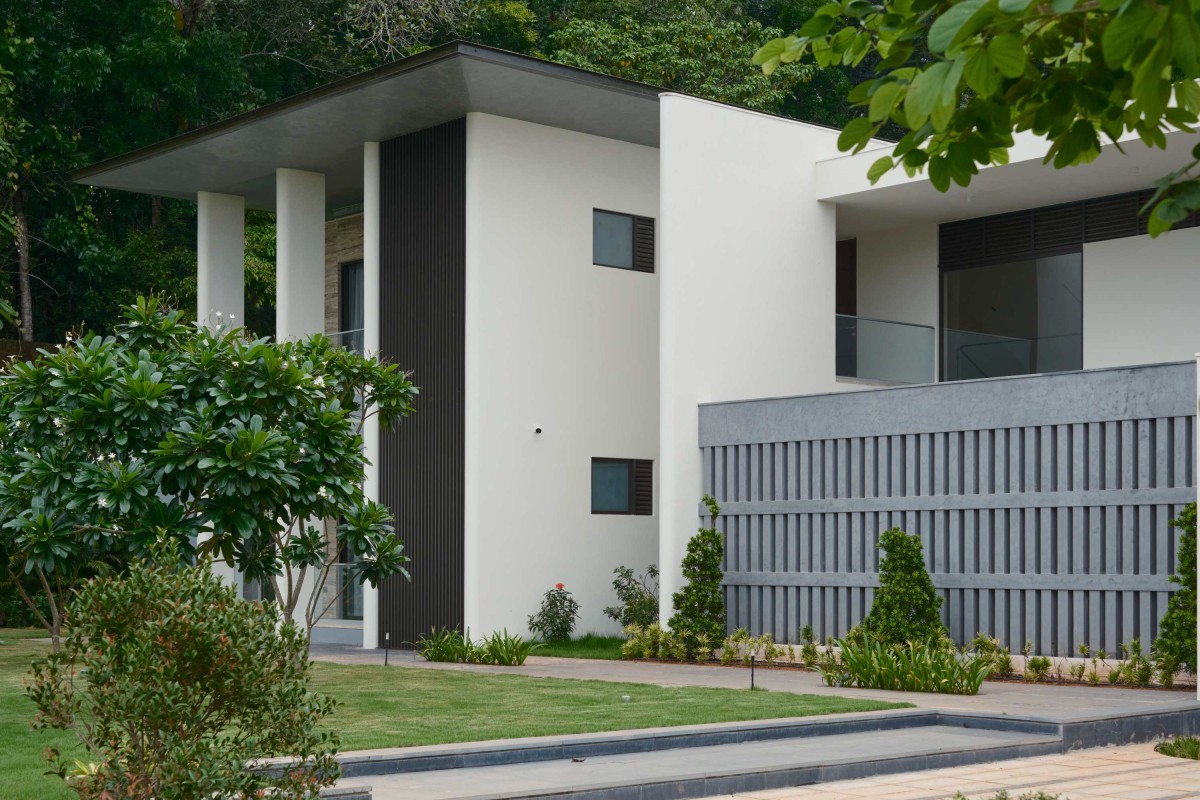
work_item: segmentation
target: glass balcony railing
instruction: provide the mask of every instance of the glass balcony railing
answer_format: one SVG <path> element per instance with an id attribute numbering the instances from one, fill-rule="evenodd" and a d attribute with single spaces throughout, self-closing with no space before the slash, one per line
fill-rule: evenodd
<path id="1" fill-rule="evenodd" d="M 336 564 L 331 567 L 318 605 L 318 611 L 325 611 L 321 619 L 330 620 L 363 620 L 363 585 L 353 571 L 351 564 Z"/>
<path id="2" fill-rule="evenodd" d="M 909 384 L 930 383 L 934 381 L 935 357 L 935 329 L 929 326 L 838 314 L 836 318 L 836 376 L 892 384 Z"/>
<path id="3" fill-rule="evenodd" d="M 364 352 L 364 333 L 363 329 L 357 329 L 338 332 L 329 334 L 329 338 L 337 345 L 345 348 L 353 352 L 360 353 Z"/>
<path id="4" fill-rule="evenodd" d="M 1064 334 L 1027 338 L 990 334 L 946 328 L 943 333 L 944 380 L 951 381 L 1046 373 L 1082 369 L 1082 334 Z"/>

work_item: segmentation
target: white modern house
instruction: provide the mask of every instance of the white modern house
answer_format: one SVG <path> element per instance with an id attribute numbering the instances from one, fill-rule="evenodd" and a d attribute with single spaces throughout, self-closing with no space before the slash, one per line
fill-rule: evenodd
<path id="1" fill-rule="evenodd" d="M 277 216 L 277 335 L 327 331 L 412 369 L 421 391 L 418 414 L 390 433 L 368 432 L 369 493 L 392 507 L 412 561 L 412 583 L 397 580 L 350 600 L 318 633 L 327 640 L 396 646 L 437 625 L 522 631 L 545 590 L 562 581 L 584 606 L 579 630 L 615 630 L 604 616 L 614 566 L 662 565 L 662 600 L 667 609 L 703 491 L 723 501 L 730 622 L 792 639 L 804 623 L 835 636 L 862 617 L 875 583 L 875 536 L 893 524 L 921 534 L 956 637 L 983 630 L 1054 653 L 1152 636 L 1169 594 L 1178 536 L 1166 522 L 1195 496 L 1196 351 L 1200 350 L 1200 230 L 1184 226 L 1154 241 L 1144 235 L 1140 196 L 1155 178 L 1189 161 L 1195 135 L 1171 133 L 1167 151 L 1111 147 L 1090 166 L 1060 171 L 1041 165 L 1044 146 L 1022 141 L 1006 166 L 984 170 L 969 188 L 938 194 L 924 178 L 892 174 L 873 187 L 864 176 L 879 151 L 842 156 L 832 129 L 758 113 L 475 45 L 454 43 L 90 167 L 75 176 L 90 185 L 194 200 L 198 203 L 199 315 L 242 312 L 244 209 L 267 209 Z"/>

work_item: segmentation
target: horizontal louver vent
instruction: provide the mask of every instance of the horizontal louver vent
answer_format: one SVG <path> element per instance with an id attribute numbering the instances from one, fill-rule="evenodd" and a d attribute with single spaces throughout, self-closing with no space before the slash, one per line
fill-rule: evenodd
<path id="1" fill-rule="evenodd" d="M 634 490 L 633 495 L 633 514 L 638 515 L 653 515 L 653 462 L 649 460 L 638 460 L 634 462 L 633 477 Z"/>
<path id="2" fill-rule="evenodd" d="M 634 240 L 633 269 L 638 272 L 655 273 L 655 222 L 653 218 L 643 217 L 634 217 Z"/>
<path id="3" fill-rule="evenodd" d="M 1153 195 L 1152 189 L 1013 213 L 948 223 L 939 226 L 939 251 L 940 267 L 945 270 L 986 265 L 1079 251 L 1083 244 L 1145 234 L 1149 215 L 1140 212 Z M 1187 228 L 1200 224 L 1200 214 L 1192 214 L 1174 227 Z"/>

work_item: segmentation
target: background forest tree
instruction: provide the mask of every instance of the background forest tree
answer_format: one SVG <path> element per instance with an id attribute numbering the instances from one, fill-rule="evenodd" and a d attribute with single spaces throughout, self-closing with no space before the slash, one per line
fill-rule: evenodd
<path id="1" fill-rule="evenodd" d="M 194 204 L 72 185 L 69 174 L 77 168 L 454 39 L 466 39 L 766 111 L 840 126 L 854 113 L 845 98 L 856 77 L 850 68 L 794 64 L 767 80 L 749 59 L 758 43 L 804 25 L 821 3 L 809 0 L 409 0 L 0 0 L 0 296 L 18 308 L 22 339 L 59 342 L 69 329 L 85 328 L 106 334 L 118 321 L 118 310 L 147 292 L 165 293 L 187 309 L 195 298 Z M 247 222 L 247 324 L 259 334 L 273 333 L 274 239 L 271 215 L 251 212 Z M 14 337 L 13 326 L 6 325 L 0 338 Z"/>

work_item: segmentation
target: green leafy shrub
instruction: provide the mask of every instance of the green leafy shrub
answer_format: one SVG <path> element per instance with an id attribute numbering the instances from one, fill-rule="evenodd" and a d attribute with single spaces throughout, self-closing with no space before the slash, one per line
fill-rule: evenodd
<path id="1" fill-rule="evenodd" d="M 1173 757 L 1200 760 L 1200 738 L 1193 736 L 1185 736 L 1183 737 L 1175 737 L 1159 743 L 1155 748 L 1158 753 Z"/>
<path id="2" fill-rule="evenodd" d="M 927 643 L 946 638 L 946 630 L 940 618 L 941 597 L 937 595 L 924 561 L 922 544 L 919 536 L 907 534 L 899 528 L 893 528 L 881 533 L 878 547 L 886 552 L 879 569 L 880 588 L 876 590 L 870 611 L 861 627 L 868 636 L 888 645 L 896 645 L 908 642 Z"/>
<path id="3" fill-rule="evenodd" d="M 416 644 L 417 652 L 428 662 L 469 663 L 476 660 L 475 649 L 468 631 L 465 635 L 457 629 L 443 628 L 431 630 L 430 634 L 419 636 Z"/>
<path id="4" fill-rule="evenodd" d="M 547 642 L 557 642 L 569 640 L 579 616 L 579 604 L 561 582 L 544 594 L 539 611 L 528 618 L 528 628 Z"/>
<path id="5" fill-rule="evenodd" d="M 921 644 L 914 642 L 890 646 L 868 637 L 866 641 L 859 643 L 845 641 L 839 642 L 841 653 L 840 666 L 850 677 L 854 685 L 865 688 L 971 695 L 977 694 L 980 687 L 992 668 L 991 660 L 987 656 L 975 653 L 962 654 L 934 643 Z"/>
<path id="6" fill-rule="evenodd" d="M 14 580 L 10 578 L 6 583 L 0 575 L 0 628 L 15 628 L 35 626 L 44 626 L 41 621 L 50 619 L 51 613 L 47 597 L 32 575 L 17 575 Z"/>
<path id="7" fill-rule="evenodd" d="M 276 605 L 244 602 L 206 566 L 181 569 L 174 552 L 163 550 L 161 566 L 137 561 L 124 576 L 92 580 L 81 587 L 66 610 L 67 635 L 60 650 L 34 664 L 26 689 L 38 708 L 34 727 L 70 730 L 97 761 L 72 777 L 71 787 L 87 800 L 118 797 L 140 800 L 189 800 L 212 797 L 309 797 L 338 778 L 337 736 L 318 731 L 318 724 L 334 710 L 334 700 L 312 693 L 304 635 L 292 621 L 283 619 Z M 288 757 L 293 763 L 276 773 L 245 768 L 249 761 L 268 757 Z M 50 764 L 65 778 L 68 769 L 57 751 L 49 752 Z"/>
<path id="8" fill-rule="evenodd" d="M 1182 587 L 1170 596 L 1153 649 L 1161 666 L 1173 666 L 1177 669 L 1181 668 L 1192 674 L 1197 673 L 1197 505 L 1193 503 L 1185 507 L 1171 524 L 1181 531 L 1180 544 L 1177 553 L 1176 573 L 1168 579 Z"/>
<path id="9" fill-rule="evenodd" d="M 979 798 L 979 800 L 1060 800 L 1061 795 L 1056 793 L 1052 794 L 1040 790 L 1024 793 L 1018 796 L 1010 795 L 1007 790 L 1001 790 L 995 794 L 990 798 Z M 954 800 L 968 800 L 968 796 L 959 791 L 954 796 Z"/>
<path id="10" fill-rule="evenodd" d="M 695 635 L 703 633 L 712 641 L 719 641 L 724 638 L 726 627 L 726 613 L 722 585 L 723 536 L 715 529 L 721 508 L 711 495 L 704 495 L 703 500 L 711 515 L 712 527 L 700 529 L 689 541 L 682 565 L 684 585 L 673 597 L 674 614 L 669 623 L 673 630 L 685 629 Z"/>
<path id="11" fill-rule="evenodd" d="M 1050 659 L 1044 656 L 1028 656 L 1026 659 L 1026 669 L 1025 674 L 1027 679 L 1037 682 L 1044 681 L 1048 676 L 1052 665 Z"/>
<path id="12" fill-rule="evenodd" d="M 632 569 L 624 566 L 617 567 L 614 571 L 615 576 L 612 586 L 618 600 L 618 605 L 604 608 L 604 614 L 625 627 L 631 625 L 647 626 L 659 622 L 658 567 L 651 564 L 641 576 L 635 575 Z"/>
<path id="13" fill-rule="evenodd" d="M 1149 686 L 1154 676 L 1154 665 L 1148 657 L 1143 653 L 1140 638 L 1134 638 L 1120 646 L 1125 660 L 1120 665 L 1120 674 L 1122 682 L 1130 686 Z"/>
<path id="14" fill-rule="evenodd" d="M 998 638 L 990 637 L 979 631 L 974 639 L 966 646 L 966 651 L 972 651 L 986 657 L 991 661 L 992 667 L 990 674 L 1002 677 L 1009 677 L 1015 672 L 1010 651 L 1007 647 L 1001 647 Z"/>
<path id="15" fill-rule="evenodd" d="M 831 639 L 818 656 L 817 669 L 825 685 L 833 687 L 849 687 L 854 685 L 855 679 L 842 658 L 841 652 L 834 648 Z M 865 645 L 861 641 L 858 646 Z"/>
<path id="16" fill-rule="evenodd" d="M 521 666 L 530 654 L 541 647 L 540 643 L 533 642 L 516 635 L 509 634 L 507 630 L 496 632 L 478 641 L 473 641 L 468 630 L 465 634 L 456 629 L 445 628 L 434 630 L 418 638 L 417 651 L 427 662 L 472 663 L 506 666 Z"/>

